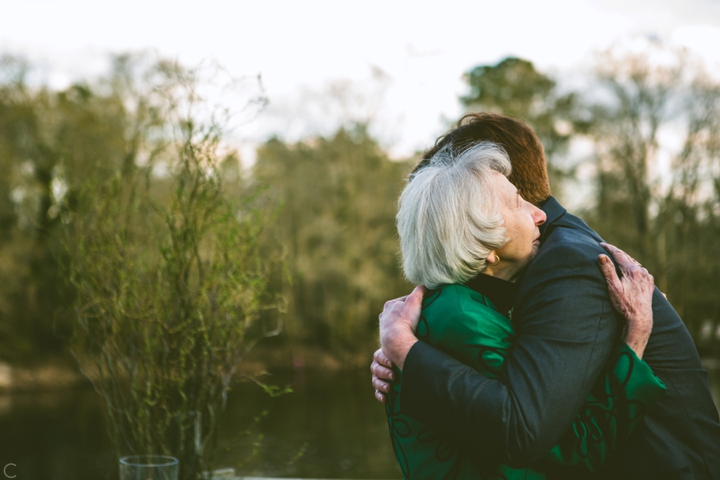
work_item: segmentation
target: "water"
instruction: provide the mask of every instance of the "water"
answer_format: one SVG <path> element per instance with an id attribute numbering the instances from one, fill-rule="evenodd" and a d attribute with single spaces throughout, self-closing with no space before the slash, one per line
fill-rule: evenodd
<path id="1" fill-rule="evenodd" d="M 219 457 L 217 467 L 233 467 L 245 475 L 309 478 L 343 478 L 388 479 L 401 477 L 393 456 L 382 406 L 374 400 L 367 370 L 344 372 L 308 371 L 301 375 L 291 374 L 278 375 L 268 379 L 277 385 L 293 384 L 294 393 L 271 399 L 255 385 L 247 383 L 237 385 L 229 395 L 227 411 L 221 420 Z M 113 455 L 104 424 L 102 400 L 91 388 L 59 392 L 5 395 L 0 397 L 0 469 L 11 462 L 8 472 L 19 480 L 48 479 L 100 480 L 117 478 L 117 460 Z M 716 366 L 709 371 L 711 386 L 716 403 L 720 408 L 720 369 Z M 258 454 L 248 456 L 255 448 Z M 265 434 L 261 440 L 257 433 Z"/>
<path id="2" fill-rule="evenodd" d="M 266 434 L 256 456 L 239 469 L 243 474 L 284 477 L 317 478 L 350 478 L 379 479 L 400 478 L 401 474 L 395 462 L 388 434 L 383 406 L 374 399 L 369 370 L 337 372 L 308 371 L 291 377 L 278 377 L 267 379 L 281 385 L 288 381 L 293 384 L 294 393 L 269 400 L 265 395 L 245 395 L 246 388 L 229 397 L 230 410 L 220 432 L 222 452 L 218 465 L 237 467 L 237 462 L 243 458 L 237 452 L 247 451 L 258 436 L 240 434 L 242 426 L 252 422 L 251 414 L 266 408 L 269 414 L 261 420 L 258 430 Z"/>
<path id="3" fill-rule="evenodd" d="M 402 477 L 396 465 L 389 440 L 383 407 L 374 399 L 369 370 L 342 372 L 308 371 L 300 375 L 290 373 L 266 377 L 267 382 L 282 386 L 291 384 L 295 392 L 272 399 L 253 383 L 240 383 L 229 393 L 227 410 L 222 418 L 219 436 L 219 455 L 216 468 L 233 467 L 242 474 L 264 476 L 291 477 L 389 479 Z M 106 431 L 102 400 L 92 388 L 59 392 L 5 395 L 0 397 L 0 469 L 10 463 L 16 464 L 8 470 L 19 480 L 55 478 L 81 480 L 116 479 L 118 466 Z M 258 454 L 248 455 L 255 448 Z"/>

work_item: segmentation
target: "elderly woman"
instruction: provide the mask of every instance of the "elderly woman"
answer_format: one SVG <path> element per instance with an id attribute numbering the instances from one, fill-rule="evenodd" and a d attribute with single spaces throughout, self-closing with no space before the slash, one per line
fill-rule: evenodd
<path id="1" fill-rule="evenodd" d="M 510 163 L 504 151 L 494 144 L 482 143 L 456 156 L 448 149 L 437 152 L 428 165 L 414 174 L 400 197 L 397 219 L 405 276 L 415 284 L 424 285 L 431 290 L 425 297 L 416 335 L 490 377 L 498 376 L 514 338 L 511 315 L 517 281 L 538 251 L 540 233 L 538 227 L 546 220 L 543 211 L 523 200 L 509 180 Z M 642 416 L 664 393 L 665 387 L 642 360 L 642 348 L 631 349 L 624 341 L 617 346 L 603 374 L 571 427 L 547 456 L 545 461 L 594 472 L 619 442 L 627 437 Z M 475 465 L 470 455 L 463 455 L 463 445 L 443 433 L 399 413 L 402 390 L 401 371 L 396 371 L 398 377 L 389 396 L 386 409 L 395 456 L 406 479 L 521 479 L 544 479 L 542 472 L 503 465 Z M 651 328 L 633 328 L 636 319 L 629 318 L 625 341 L 633 345 L 644 345 Z M 648 311 L 629 313 L 644 318 L 653 318 L 647 301 Z M 652 278 L 648 274 L 637 281 L 652 287 Z M 642 295 L 652 296 L 652 288 L 637 288 Z M 612 303 L 620 306 L 629 299 L 616 297 Z"/>

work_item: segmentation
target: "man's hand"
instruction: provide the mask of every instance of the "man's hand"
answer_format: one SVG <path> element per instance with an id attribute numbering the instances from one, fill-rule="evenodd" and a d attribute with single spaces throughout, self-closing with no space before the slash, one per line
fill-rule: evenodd
<path id="1" fill-rule="evenodd" d="M 393 362 L 402 370 L 406 355 L 417 340 L 414 331 L 419 321 L 423 296 L 425 291 L 425 287 L 417 286 L 410 295 L 387 301 L 379 318 L 380 337 L 382 348 L 376 351 L 374 355 L 374 360 L 371 365 L 372 381 L 376 398 L 383 404 L 386 400 L 385 393 L 389 392 L 391 383 L 395 378 L 392 370 Z"/>
<path id="2" fill-rule="evenodd" d="M 391 383 L 394 379 L 394 375 L 392 369 L 392 363 L 382 351 L 382 349 L 378 349 L 373 356 L 374 360 L 371 365 L 372 379 L 372 384 L 375 389 L 375 397 L 382 403 L 386 403 L 386 398 L 385 393 L 389 392 L 391 387 Z"/>
<path id="3" fill-rule="evenodd" d="M 383 311 L 379 317 L 379 325 L 381 345 L 382 350 L 392 363 L 402 370 L 405 359 L 410 349 L 417 341 L 414 332 L 419 321 L 425 287 L 417 286 L 410 295 L 386 302 Z"/>
<path id="4" fill-rule="evenodd" d="M 653 327 L 652 297 L 654 290 L 654 279 L 643 266 L 623 251 L 609 244 L 601 243 L 602 247 L 606 249 L 614 258 L 622 275 L 622 279 L 618 277 L 613 264 L 607 256 L 603 255 L 599 256 L 601 270 L 606 280 L 612 304 L 627 319 L 627 332 L 625 336 L 625 342 L 634 350 L 638 357 L 642 358 L 646 346 Z"/>

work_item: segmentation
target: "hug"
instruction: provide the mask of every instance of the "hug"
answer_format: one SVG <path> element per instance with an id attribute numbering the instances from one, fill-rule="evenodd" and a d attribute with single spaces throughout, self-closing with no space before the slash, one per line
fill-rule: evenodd
<path id="1" fill-rule="evenodd" d="M 594 478 L 621 479 L 720 479 L 720 422 L 697 351 L 684 324 L 643 267 L 620 250 L 607 244 L 579 218 L 570 214 L 551 196 L 543 147 L 532 130 L 521 121 L 497 114 L 467 114 L 453 131 L 440 138 L 413 171 L 400 199 L 397 221 L 406 278 L 419 286 L 409 296 L 387 302 L 380 318 L 381 344 L 371 368 L 377 398 L 385 403 L 394 451 L 405 478 L 512 479 Z M 618 270 L 606 255 L 610 251 Z"/>

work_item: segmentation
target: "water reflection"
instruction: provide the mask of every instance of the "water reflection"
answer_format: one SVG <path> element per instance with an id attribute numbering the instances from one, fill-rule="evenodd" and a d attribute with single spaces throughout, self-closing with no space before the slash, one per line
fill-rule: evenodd
<path id="1" fill-rule="evenodd" d="M 389 441 L 383 408 L 373 399 L 368 373 L 364 370 L 348 372 L 308 371 L 299 376 L 291 373 L 276 375 L 266 380 L 277 385 L 293 384 L 294 393 L 271 399 L 256 384 L 239 383 L 229 395 L 227 411 L 222 420 L 217 467 L 233 467 L 245 475 L 310 478 L 352 478 L 381 479 L 400 478 Z M 6 395 L 0 397 L 0 464 L 15 463 L 18 480 L 56 478 L 99 480 L 117 478 L 117 464 L 105 429 L 102 402 L 93 389 L 79 389 L 65 392 Z M 720 365 L 708 365 L 710 383 L 716 403 L 720 408 Z"/>
<path id="2" fill-rule="evenodd" d="M 0 413 L 0 465 L 15 464 L 13 472 L 18 480 L 55 478 L 62 479 L 101 479 L 112 478 L 108 466 L 115 463 L 105 427 L 101 401 L 94 390 L 86 388 L 59 392 L 49 392 L 0 396 L 0 405 L 4 406 Z"/>
<path id="3" fill-rule="evenodd" d="M 399 478 L 401 474 L 395 462 L 388 436 L 384 410 L 374 399 L 367 371 L 327 372 L 309 371 L 299 376 L 276 376 L 267 380 L 280 385 L 294 383 L 294 393 L 273 399 L 252 394 L 250 386 L 242 386 L 229 397 L 230 408 L 221 432 L 222 446 L 227 449 L 218 460 L 220 465 L 237 467 L 237 462 L 244 460 L 239 452 L 247 452 L 257 438 L 256 434 L 242 435 L 243 428 L 252 422 L 252 415 L 265 409 L 269 412 L 260 422 L 259 429 L 264 435 L 256 457 L 239 468 L 243 474 L 321 478 Z"/>
<path id="4" fill-rule="evenodd" d="M 384 479 L 400 477 L 388 438 L 383 407 L 374 400 L 369 383 L 369 373 L 363 372 L 326 372 L 310 371 L 301 376 L 290 374 L 280 374 L 267 378 L 266 382 L 281 385 L 291 384 L 295 392 L 273 399 L 252 383 L 239 383 L 230 393 L 220 429 L 217 467 L 233 467 L 244 475 L 291 477 Z M 71 478 L 75 480 L 117 479 L 117 463 L 106 431 L 102 401 L 94 390 L 88 388 L 59 392 L 0 396 L 0 432 L 0 464 L 15 463 L 17 479 Z"/>

